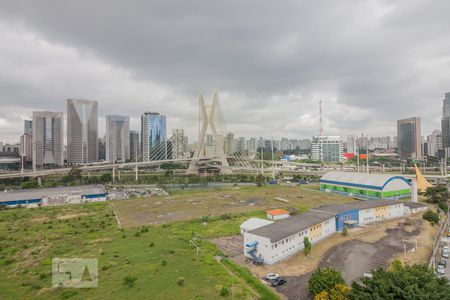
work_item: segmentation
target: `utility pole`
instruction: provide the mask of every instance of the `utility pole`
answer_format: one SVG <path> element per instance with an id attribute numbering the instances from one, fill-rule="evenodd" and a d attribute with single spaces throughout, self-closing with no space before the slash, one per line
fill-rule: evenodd
<path id="1" fill-rule="evenodd" d="M 138 162 L 137 153 L 137 144 L 135 147 L 135 180 L 137 183 L 138 179 L 138 167 L 137 160 Z"/>
<path id="2" fill-rule="evenodd" d="M 320 119 L 319 122 L 320 120 L 320 124 L 319 135 L 322 136 L 323 136 L 323 115 L 322 106 L 322 102 L 320 99 L 319 104 Z"/>
<path id="3" fill-rule="evenodd" d="M 366 149 L 366 172 L 369 173 L 369 151 L 367 146 Z"/>
<path id="4" fill-rule="evenodd" d="M 263 146 L 261 146 L 261 174 L 263 177 L 264 173 L 264 169 L 263 165 L 264 161 L 263 156 Z"/>
<path id="5" fill-rule="evenodd" d="M 357 154 L 356 152 L 357 156 L 357 171 L 359 174 L 360 170 L 360 161 L 359 152 L 359 148 L 356 150 Z"/>
<path id="6" fill-rule="evenodd" d="M 112 174 L 113 173 L 112 175 L 113 179 L 112 177 L 114 183 L 115 181 L 115 162 L 113 159 L 113 168 L 112 172 L 113 170 Z"/>
<path id="7" fill-rule="evenodd" d="M 271 139 L 271 150 L 272 154 L 271 152 L 272 156 L 272 179 L 275 179 L 274 163 L 274 151 L 273 140 L 273 136 Z"/>

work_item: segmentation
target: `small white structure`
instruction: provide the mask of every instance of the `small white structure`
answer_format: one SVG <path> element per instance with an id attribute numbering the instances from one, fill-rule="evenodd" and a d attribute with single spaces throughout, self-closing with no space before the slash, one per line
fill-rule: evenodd
<path id="1" fill-rule="evenodd" d="M 408 215 L 417 213 L 427 211 L 428 207 L 428 205 L 424 203 L 414 202 L 405 202 L 404 205 L 404 215 Z"/>
<path id="2" fill-rule="evenodd" d="M 272 210 L 266 211 L 267 217 L 268 219 L 273 220 L 278 220 L 285 219 L 289 217 L 289 212 L 283 209 L 276 209 Z"/>
<path id="3" fill-rule="evenodd" d="M 249 219 L 240 225 L 240 230 L 241 234 L 245 234 L 243 233 L 248 232 L 264 226 L 273 223 L 273 221 L 271 221 L 259 218 L 251 218 Z"/>

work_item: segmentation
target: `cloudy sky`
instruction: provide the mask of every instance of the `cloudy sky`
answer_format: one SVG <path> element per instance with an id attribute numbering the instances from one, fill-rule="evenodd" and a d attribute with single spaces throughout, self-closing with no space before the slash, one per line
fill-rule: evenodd
<path id="1" fill-rule="evenodd" d="M 450 1 L 403 0 L 395 1 L 319 1 L 143 1 L 91 0 L 87 1 L 1 0 L 0 5 L 0 141 L 15 142 L 23 130 L 23 119 L 30 118 L 33 110 L 49 110 L 66 112 L 66 98 L 83 98 L 99 100 L 99 132 L 104 135 L 104 117 L 108 114 L 123 114 L 131 117 L 132 129 L 139 129 L 139 116 L 144 111 L 157 111 L 168 116 L 168 129 L 183 127 L 194 141 L 197 130 L 198 110 L 198 93 L 204 93 L 207 100 L 218 90 L 227 127 L 238 136 L 308 137 L 318 133 L 318 101 L 323 100 L 326 134 L 344 134 L 395 135 L 397 119 L 419 115 L 422 119 L 422 136 L 439 127 L 443 93 L 450 91 Z"/>

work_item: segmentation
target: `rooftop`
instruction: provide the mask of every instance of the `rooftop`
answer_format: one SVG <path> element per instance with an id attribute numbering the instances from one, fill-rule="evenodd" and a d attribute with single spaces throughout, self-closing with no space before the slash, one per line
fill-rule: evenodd
<path id="1" fill-rule="evenodd" d="M 327 212 L 308 211 L 304 213 L 297 215 L 291 217 L 259 228 L 251 231 L 249 233 L 268 238 L 270 239 L 272 243 L 276 242 L 283 239 L 298 233 L 316 224 L 320 223 L 329 219 L 334 218 L 335 214 Z"/>
<path id="2" fill-rule="evenodd" d="M 389 200 L 367 200 L 365 201 L 361 201 L 353 202 L 337 205 L 331 205 L 323 206 L 316 208 L 315 208 L 311 210 L 318 211 L 324 211 L 336 214 L 351 210 L 358 209 L 358 210 L 363 209 L 373 208 L 390 205 L 399 204 L 404 203 L 402 202 L 395 201 Z"/>
<path id="3" fill-rule="evenodd" d="M 413 202 L 404 202 L 403 204 L 408 207 L 411 208 L 427 207 L 429 205 L 425 203 Z"/>
<path id="4" fill-rule="evenodd" d="M 14 191 L 0 192 L 0 202 L 5 201 L 27 200 L 36 199 L 41 199 L 42 197 L 56 195 L 83 195 L 102 194 L 106 192 L 103 187 L 95 185 L 89 185 L 85 186 L 74 186 L 62 187 L 48 188 L 38 189 L 18 190 Z"/>
<path id="5" fill-rule="evenodd" d="M 283 209 L 276 209 L 272 210 L 268 210 L 266 213 L 272 215 L 280 215 L 289 214 L 289 212 Z"/>
<path id="6" fill-rule="evenodd" d="M 383 189 L 390 181 L 395 180 L 401 180 L 410 185 L 409 180 L 402 176 L 398 175 L 385 174 L 377 173 L 371 173 L 347 172 L 333 171 L 325 174 L 320 180 L 321 182 L 348 185 L 363 186 L 367 188 L 378 189 Z"/>
<path id="7" fill-rule="evenodd" d="M 264 226 L 273 223 L 273 221 L 263 219 L 259 218 L 250 218 L 240 225 L 240 227 L 245 229 L 248 230 L 253 230 Z"/>

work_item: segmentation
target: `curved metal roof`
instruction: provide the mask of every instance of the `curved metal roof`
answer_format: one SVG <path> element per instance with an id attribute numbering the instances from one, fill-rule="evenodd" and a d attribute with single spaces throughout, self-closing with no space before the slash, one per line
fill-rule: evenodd
<path id="1" fill-rule="evenodd" d="M 390 174 L 371 173 L 345 172 L 333 171 L 322 175 L 321 182 L 325 182 L 338 184 L 351 185 L 362 187 L 377 189 L 383 189 L 390 181 L 397 180 L 401 180 L 410 185 L 409 180 L 402 176 Z"/>

